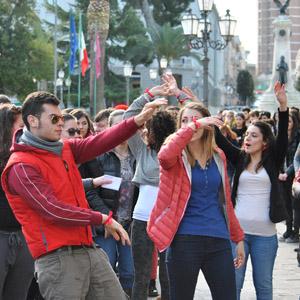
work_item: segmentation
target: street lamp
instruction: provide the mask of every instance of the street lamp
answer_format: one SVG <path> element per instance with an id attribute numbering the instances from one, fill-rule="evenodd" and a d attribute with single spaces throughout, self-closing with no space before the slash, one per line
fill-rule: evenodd
<path id="1" fill-rule="evenodd" d="M 157 69 L 150 69 L 149 72 L 150 79 L 154 81 L 157 79 L 158 73 Z"/>
<path id="2" fill-rule="evenodd" d="M 61 68 L 58 73 L 57 86 L 60 86 L 60 99 L 62 102 L 63 104 L 63 82 L 65 74 L 63 70 Z"/>
<path id="3" fill-rule="evenodd" d="M 130 78 L 132 74 L 133 68 L 130 62 L 128 61 L 127 61 L 124 66 L 124 70 L 123 68 L 125 79 L 126 77 L 126 104 L 129 105 L 130 91 Z"/>
<path id="4" fill-rule="evenodd" d="M 162 57 L 161 57 L 160 61 L 160 65 L 161 69 L 166 69 L 168 64 L 168 61 L 166 57 L 164 56 Z"/>
<path id="5" fill-rule="evenodd" d="M 70 77 L 68 77 L 65 81 L 65 85 L 66 85 L 68 89 L 68 94 L 67 105 L 68 109 L 71 105 L 70 102 L 70 87 L 72 82 Z"/>
<path id="6" fill-rule="evenodd" d="M 213 6 L 213 0 L 198 0 L 199 8 L 201 12 L 200 20 L 190 9 L 188 12 L 183 18 L 181 22 L 183 30 L 184 35 L 189 36 L 190 44 L 191 48 L 196 49 L 203 49 L 203 99 L 204 105 L 208 107 L 209 90 L 208 79 L 208 65 L 209 67 L 208 49 L 211 48 L 215 50 L 223 50 L 228 44 L 234 36 L 234 32 L 236 25 L 236 20 L 232 19 L 229 10 L 226 11 L 226 15 L 219 20 L 219 25 L 222 39 L 212 40 L 210 37 L 211 29 L 211 25 L 208 18 Z"/>

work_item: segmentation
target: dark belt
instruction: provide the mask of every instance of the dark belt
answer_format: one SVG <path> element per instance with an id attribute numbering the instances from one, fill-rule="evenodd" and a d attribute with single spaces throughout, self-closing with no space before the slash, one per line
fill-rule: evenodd
<path id="1" fill-rule="evenodd" d="M 59 248 L 55 249 L 43 254 L 37 258 L 40 258 L 46 256 L 50 254 L 63 252 L 67 251 L 71 253 L 72 251 L 80 249 L 96 249 L 97 247 L 98 246 L 94 243 L 91 245 L 75 245 L 63 246 Z"/>

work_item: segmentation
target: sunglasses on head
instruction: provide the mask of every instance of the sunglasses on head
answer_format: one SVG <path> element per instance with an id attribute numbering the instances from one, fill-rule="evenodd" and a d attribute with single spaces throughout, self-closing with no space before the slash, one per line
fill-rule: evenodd
<path id="1" fill-rule="evenodd" d="M 69 128 L 67 131 L 70 137 L 71 136 L 75 136 L 75 133 L 80 134 L 80 130 L 75 128 Z"/>
<path id="2" fill-rule="evenodd" d="M 54 126 L 56 124 L 60 121 L 63 121 L 64 123 L 64 119 L 62 115 L 51 114 L 50 116 L 51 122 Z"/>

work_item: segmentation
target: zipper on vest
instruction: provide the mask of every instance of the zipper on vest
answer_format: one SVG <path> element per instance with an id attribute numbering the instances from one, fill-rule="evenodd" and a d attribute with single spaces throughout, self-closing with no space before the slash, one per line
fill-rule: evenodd
<path id="1" fill-rule="evenodd" d="M 63 163 L 67 172 L 69 172 L 69 168 L 67 163 L 64 159 L 63 162 Z"/>

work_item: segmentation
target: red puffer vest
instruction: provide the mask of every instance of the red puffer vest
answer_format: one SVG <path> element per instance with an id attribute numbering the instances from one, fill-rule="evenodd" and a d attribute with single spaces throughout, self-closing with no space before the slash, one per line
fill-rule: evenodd
<path id="1" fill-rule="evenodd" d="M 73 155 L 69 144 L 65 142 L 63 148 L 61 157 L 47 151 L 39 150 L 29 152 L 13 152 L 2 175 L 2 184 L 10 204 L 16 217 L 22 226 L 23 232 L 32 256 L 36 258 L 48 252 L 64 246 L 73 245 L 92 245 L 92 236 L 90 226 L 67 226 L 59 225 L 44 218 L 36 212 L 20 197 L 11 193 L 7 184 L 7 173 L 14 164 L 19 163 L 29 164 L 41 172 L 42 176 L 53 190 L 57 198 L 67 204 L 83 208 L 88 208 L 88 205 L 78 169 L 75 163 Z"/>
<path id="2" fill-rule="evenodd" d="M 169 247 L 178 229 L 180 223 L 184 215 L 191 191 L 191 168 L 188 162 L 186 154 L 184 150 L 185 147 L 193 136 L 193 130 L 189 128 L 185 128 L 177 131 L 169 142 L 161 148 L 158 157 L 161 166 L 160 171 L 160 179 L 158 196 L 150 217 L 147 230 L 149 236 L 155 244 L 159 251 L 162 251 Z M 222 178 L 222 188 L 220 191 L 220 196 L 226 221 L 229 230 L 231 241 L 238 242 L 244 239 L 244 234 L 236 217 L 232 206 L 229 180 L 226 169 L 226 157 L 221 149 L 216 148 L 213 156 L 215 160 Z"/>

